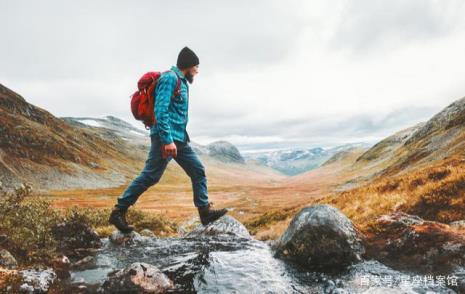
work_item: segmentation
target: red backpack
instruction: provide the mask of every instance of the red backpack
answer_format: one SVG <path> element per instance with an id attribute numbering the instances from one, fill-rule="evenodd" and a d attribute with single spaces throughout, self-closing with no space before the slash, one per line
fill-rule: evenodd
<path id="1" fill-rule="evenodd" d="M 146 72 L 138 81 L 138 90 L 131 95 L 131 110 L 133 115 L 135 119 L 143 122 L 147 131 L 154 124 L 156 123 L 156 119 L 154 113 L 155 98 L 153 94 L 157 84 L 158 80 L 162 73 L 160 72 Z M 180 80 L 178 77 L 177 81 L 177 85 L 171 99 L 179 95 L 180 89 Z"/>

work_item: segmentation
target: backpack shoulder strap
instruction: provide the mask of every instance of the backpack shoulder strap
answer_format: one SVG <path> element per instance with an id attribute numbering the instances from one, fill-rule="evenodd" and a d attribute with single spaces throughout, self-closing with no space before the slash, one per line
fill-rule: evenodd
<path id="1" fill-rule="evenodd" d="M 180 95 L 181 80 L 180 79 L 176 73 L 175 73 L 177 80 L 177 85 L 171 98 L 173 99 L 175 97 Z"/>

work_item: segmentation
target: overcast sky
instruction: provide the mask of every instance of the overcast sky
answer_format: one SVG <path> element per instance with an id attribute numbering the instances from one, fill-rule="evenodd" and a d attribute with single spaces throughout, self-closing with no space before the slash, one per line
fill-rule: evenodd
<path id="1" fill-rule="evenodd" d="M 0 26 L 2 42 L 0 49 L 0 83 L 23 95 L 29 102 L 46 109 L 56 116 L 85 116 L 98 117 L 113 115 L 140 126 L 132 117 L 129 107 L 129 96 L 135 89 L 137 78 L 146 71 L 167 69 L 175 63 L 179 50 L 187 44 L 200 57 L 200 72 L 190 89 L 190 103 L 188 131 L 193 141 L 204 143 L 225 139 L 245 150 L 252 147 L 328 146 L 350 142 L 373 142 L 401 129 L 425 120 L 455 100 L 465 96 L 465 2 L 448 0 L 284 1 L 67 1 L 36 1 L 0 0 Z"/>

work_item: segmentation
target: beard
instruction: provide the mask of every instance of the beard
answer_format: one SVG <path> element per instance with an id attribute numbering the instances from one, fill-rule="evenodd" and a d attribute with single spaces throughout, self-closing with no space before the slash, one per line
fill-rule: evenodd
<path id="1" fill-rule="evenodd" d="M 189 83 L 192 84 L 194 79 L 194 76 L 190 73 L 186 73 L 185 76 Z"/>

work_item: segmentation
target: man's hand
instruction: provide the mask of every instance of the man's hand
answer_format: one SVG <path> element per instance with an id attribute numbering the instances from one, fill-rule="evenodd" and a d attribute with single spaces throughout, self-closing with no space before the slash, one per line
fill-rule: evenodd
<path id="1" fill-rule="evenodd" d="M 176 157 L 177 153 L 177 149 L 175 144 L 174 142 L 169 144 L 164 145 L 163 144 L 161 149 L 162 157 L 162 158 L 166 158 L 170 156 Z"/>

